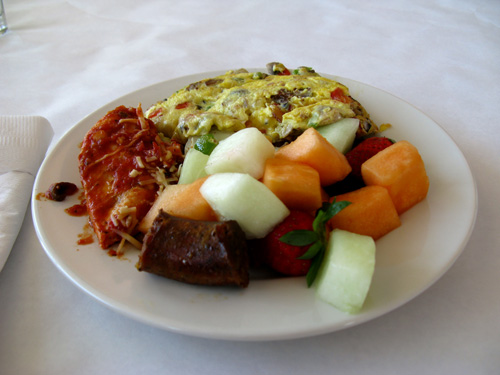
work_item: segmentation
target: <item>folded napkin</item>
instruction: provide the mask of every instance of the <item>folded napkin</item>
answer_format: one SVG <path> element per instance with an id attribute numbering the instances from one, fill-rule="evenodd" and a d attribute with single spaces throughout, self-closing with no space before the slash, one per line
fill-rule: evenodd
<path id="1" fill-rule="evenodd" d="M 1 272 L 19 232 L 29 203 L 35 176 L 44 157 L 53 135 L 53 131 L 49 123 L 45 118 L 38 116 L 0 116 L 0 270 Z"/>

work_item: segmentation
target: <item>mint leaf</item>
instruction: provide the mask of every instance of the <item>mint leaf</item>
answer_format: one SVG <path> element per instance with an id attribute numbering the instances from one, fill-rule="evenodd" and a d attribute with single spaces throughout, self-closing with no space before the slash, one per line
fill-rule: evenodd
<path id="1" fill-rule="evenodd" d="M 313 230 L 317 232 L 322 232 L 325 228 L 326 223 L 334 216 L 343 209 L 348 206 L 352 202 L 345 201 L 341 201 L 337 202 L 335 198 L 332 203 L 324 202 L 321 208 L 318 212 L 313 223 Z"/>
<path id="2" fill-rule="evenodd" d="M 323 203 L 322 207 L 318 210 L 315 218 L 313 222 L 313 230 L 296 230 L 288 232 L 280 238 L 280 241 L 295 246 L 304 246 L 312 244 L 304 254 L 296 259 L 311 259 L 311 265 L 305 279 L 309 288 L 315 280 L 325 253 L 328 240 L 326 226 L 328 221 L 352 202 L 344 201 L 337 202 L 335 198 L 331 203 L 327 202 Z"/>
<path id="3" fill-rule="evenodd" d="M 297 258 L 298 259 L 311 259 L 315 257 L 319 252 L 324 251 L 323 244 L 324 243 L 320 240 L 319 240 L 309 247 L 309 248 L 303 255 Z"/>
<path id="4" fill-rule="evenodd" d="M 313 230 L 317 233 L 321 235 L 324 234 L 325 228 L 325 223 L 329 220 L 325 220 L 325 212 L 323 208 L 321 208 L 317 213 L 315 218 L 313 222 Z"/>
<path id="5" fill-rule="evenodd" d="M 314 282 L 322 263 L 324 255 L 324 251 L 322 251 L 315 257 L 312 260 L 310 268 L 306 276 L 306 280 L 308 288 L 309 287 L 311 287 Z"/>
<path id="6" fill-rule="evenodd" d="M 313 243 L 318 240 L 319 237 L 318 234 L 313 231 L 300 229 L 298 230 L 291 231 L 282 236 L 279 240 L 287 244 L 295 246 L 305 246 Z"/>
<path id="7" fill-rule="evenodd" d="M 335 198 L 332 203 L 324 202 L 322 206 L 317 212 L 316 216 L 313 222 L 313 231 L 301 229 L 291 231 L 282 236 L 279 240 L 287 244 L 294 246 L 304 246 L 311 245 L 307 251 L 296 259 L 311 259 L 311 265 L 305 279 L 309 288 L 312 285 L 318 273 L 325 253 L 328 240 L 326 225 L 329 220 L 352 202 L 342 201 L 337 202 Z"/>
<path id="8" fill-rule="evenodd" d="M 342 210 L 346 207 L 352 203 L 348 201 L 342 201 L 336 202 L 335 198 L 334 201 L 326 207 L 325 214 L 325 219 L 326 219 L 325 223 Z"/>
<path id="9" fill-rule="evenodd" d="M 339 212 L 350 204 L 352 202 L 344 201 L 337 202 L 335 198 L 331 203 L 327 202 L 326 201 L 318 211 L 314 221 L 313 222 L 313 230 L 317 233 L 320 238 L 320 246 L 313 250 L 315 253 L 309 270 L 306 276 L 307 284 L 309 288 L 315 280 L 325 253 L 328 240 L 326 226 L 328 221 Z M 313 245 L 303 256 L 307 254 L 315 245 Z"/>

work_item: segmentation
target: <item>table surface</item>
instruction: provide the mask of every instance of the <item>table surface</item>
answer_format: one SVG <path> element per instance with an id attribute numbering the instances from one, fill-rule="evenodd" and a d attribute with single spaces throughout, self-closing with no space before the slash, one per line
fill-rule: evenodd
<path id="1" fill-rule="evenodd" d="M 500 103 L 500 4 L 497 0 L 383 1 L 213 1 L 164 1 L 4 0 L 10 31 L 0 38 L 0 114 L 46 116 L 55 130 L 53 144 L 80 119 L 115 98 L 151 84 L 189 74 L 245 67 L 264 67 L 269 61 L 280 61 L 291 67 L 312 66 L 318 71 L 346 77 L 383 89 L 411 103 L 440 124 L 457 143 L 471 167 L 478 189 L 478 213 L 475 228 L 464 251 L 449 271 L 427 291 L 393 312 L 366 323 L 337 332 L 309 338 L 266 342 L 231 342 L 192 337 L 151 327 L 112 311 L 76 287 L 49 261 L 37 238 L 29 211 L 0 278 L 0 374 L 177 373 L 244 374 L 289 374 L 316 373 L 371 374 L 496 374 L 500 366 L 500 303 L 499 210 L 496 204 L 500 181 L 499 122 L 497 113 Z"/>

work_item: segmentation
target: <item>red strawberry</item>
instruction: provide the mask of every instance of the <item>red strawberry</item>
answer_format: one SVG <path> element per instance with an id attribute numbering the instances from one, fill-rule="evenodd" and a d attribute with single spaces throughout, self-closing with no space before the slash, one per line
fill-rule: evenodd
<path id="1" fill-rule="evenodd" d="M 367 160 L 375 155 L 379 152 L 393 144 L 394 142 L 390 139 L 386 137 L 371 137 L 364 140 L 351 150 L 345 155 L 352 169 L 351 175 L 357 179 L 361 179 L 361 165 Z"/>
<path id="2" fill-rule="evenodd" d="M 281 223 L 269 234 L 264 239 L 264 249 L 266 252 L 266 263 L 273 269 L 285 275 L 296 276 L 301 276 L 306 275 L 310 267 L 311 260 L 304 260 L 296 259 L 306 252 L 310 245 L 306 246 L 298 246 L 288 245 L 279 239 L 288 232 L 301 229 L 306 230 L 313 230 L 312 225 L 315 217 L 305 212 L 292 210 L 289 216 Z"/>

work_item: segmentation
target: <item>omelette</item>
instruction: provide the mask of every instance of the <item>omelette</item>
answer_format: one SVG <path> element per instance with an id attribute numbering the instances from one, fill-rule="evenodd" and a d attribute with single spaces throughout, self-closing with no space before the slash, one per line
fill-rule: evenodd
<path id="1" fill-rule="evenodd" d="M 146 116 L 153 121 L 159 131 L 166 136 L 184 144 L 188 139 L 216 131 L 229 134 L 248 127 L 257 127 L 274 145 L 281 145 L 294 139 L 309 127 L 319 127 L 333 123 L 345 118 L 358 118 L 361 122 L 356 136 L 361 137 L 377 132 L 378 128 L 361 104 L 350 96 L 348 88 L 340 83 L 321 76 L 310 67 L 300 67 L 291 71 L 280 63 L 269 63 L 266 72 L 250 72 L 244 69 L 229 71 L 222 75 L 201 80 L 184 87 L 166 99 L 155 104 L 146 111 Z"/>

